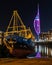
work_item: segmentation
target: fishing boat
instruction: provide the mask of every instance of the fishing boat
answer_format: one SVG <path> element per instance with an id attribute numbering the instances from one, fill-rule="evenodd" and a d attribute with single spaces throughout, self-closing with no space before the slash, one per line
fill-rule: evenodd
<path id="1" fill-rule="evenodd" d="M 26 27 L 23 23 L 19 15 L 16 10 L 13 12 L 13 13 L 12 17 L 6 31 L 4 34 L 4 40 L 3 38 L 4 44 L 8 50 L 9 52 L 12 56 L 22 58 L 20 57 L 25 57 L 30 54 L 34 52 L 34 45 L 35 45 L 33 41 L 34 37 L 29 27 L 27 30 Z"/>

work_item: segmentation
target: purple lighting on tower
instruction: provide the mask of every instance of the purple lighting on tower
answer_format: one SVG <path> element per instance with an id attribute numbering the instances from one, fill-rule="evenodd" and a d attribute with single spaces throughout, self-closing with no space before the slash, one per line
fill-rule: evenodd
<path id="1" fill-rule="evenodd" d="M 39 4 L 38 6 L 38 11 L 36 16 L 34 20 L 34 28 L 36 32 L 37 35 L 41 34 L 40 33 L 40 23 L 39 12 Z"/>
<path id="2" fill-rule="evenodd" d="M 34 57 L 38 58 L 41 58 L 41 56 L 40 52 L 37 52 L 36 56 Z"/>

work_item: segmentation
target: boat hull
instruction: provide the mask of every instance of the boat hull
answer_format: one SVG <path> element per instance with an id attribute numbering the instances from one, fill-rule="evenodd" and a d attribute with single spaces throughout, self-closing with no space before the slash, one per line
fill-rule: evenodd
<path id="1" fill-rule="evenodd" d="M 32 50 L 20 49 L 14 49 L 11 54 L 13 56 L 19 58 L 24 58 L 28 55 L 34 53 L 34 51 Z"/>
<path id="2" fill-rule="evenodd" d="M 23 57 L 25 57 L 30 54 L 34 53 L 34 43 L 30 40 L 32 39 L 27 39 L 23 37 L 20 37 L 16 35 L 12 35 L 7 37 L 6 36 L 7 41 L 5 41 L 5 43 L 7 47 L 9 50 L 9 52 L 12 56 L 20 58 Z M 9 42 L 10 40 L 10 44 Z M 11 44 L 11 42 L 12 42 L 12 43 Z"/>

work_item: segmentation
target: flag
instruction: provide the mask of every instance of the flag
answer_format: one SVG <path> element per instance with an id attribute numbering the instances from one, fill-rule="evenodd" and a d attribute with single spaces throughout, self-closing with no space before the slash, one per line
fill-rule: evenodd
<path id="1" fill-rule="evenodd" d="M 36 32 L 37 35 L 41 34 L 40 33 L 40 23 L 39 12 L 39 5 L 38 8 L 37 14 L 34 20 L 34 28 Z"/>

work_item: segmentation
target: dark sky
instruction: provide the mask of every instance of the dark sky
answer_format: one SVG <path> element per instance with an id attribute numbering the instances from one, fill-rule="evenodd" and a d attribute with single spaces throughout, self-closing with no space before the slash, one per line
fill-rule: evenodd
<path id="1" fill-rule="evenodd" d="M 37 12 L 37 5 L 39 2 L 40 16 L 41 30 L 41 32 L 50 30 L 51 28 L 52 30 L 52 0 L 0 0 L 0 30 L 5 31 L 8 25 L 12 15 L 13 10 L 18 10 L 18 12 L 20 16 L 21 17 L 24 24 L 28 27 L 30 27 L 33 33 L 35 32 L 33 25 L 33 22 Z"/>

